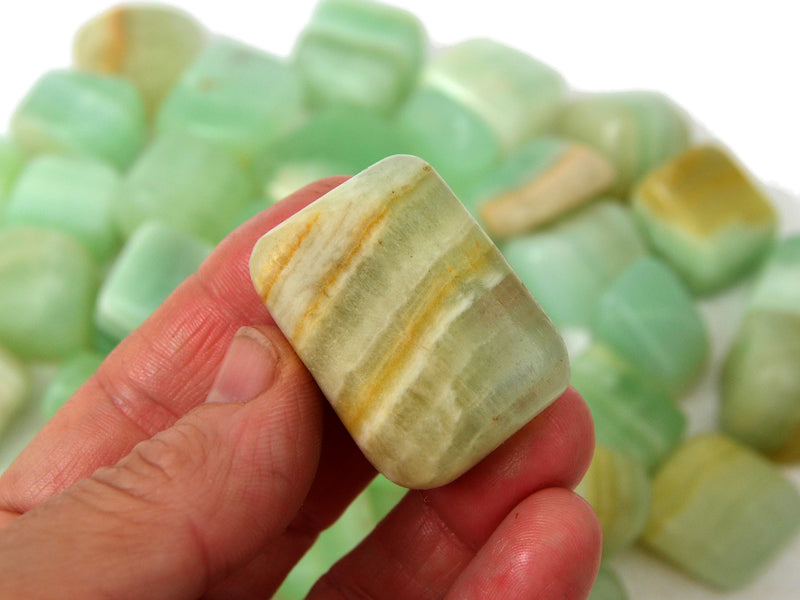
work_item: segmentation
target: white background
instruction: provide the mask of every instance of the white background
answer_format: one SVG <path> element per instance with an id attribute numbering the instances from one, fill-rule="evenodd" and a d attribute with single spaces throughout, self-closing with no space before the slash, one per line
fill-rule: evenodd
<path id="1" fill-rule="evenodd" d="M 542 2 L 504 0 L 479 1 L 396 0 L 393 4 L 409 9 L 421 19 L 435 45 L 446 45 L 473 36 L 489 36 L 525 51 L 559 70 L 575 90 L 657 89 L 670 95 L 715 137 L 725 143 L 748 169 L 768 187 L 786 190 L 781 207 L 785 215 L 792 214 L 791 229 L 799 229 L 798 211 L 791 198 L 800 196 L 800 157 L 795 147 L 800 136 L 800 22 L 795 15 L 795 0 L 726 1 L 678 0 L 663 3 L 629 0 L 569 0 Z M 14 107 L 38 76 L 48 69 L 69 65 L 72 34 L 82 23 L 111 4 L 100 1 L 45 2 L 40 0 L 10 3 L 0 0 L 0 133 L 4 131 Z M 719 595 L 686 579 L 645 553 L 637 552 L 616 559 L 615 564 L 623 574 L 633 600 L 669 598 L 695 599 L 790 600 L 800 595 L 800 539 L 752 587 L 731 595 Z M 289 54 L 294 38 L 314 9 L 312 0 L 246 2 L 242 0 L 194 1 L 174 2 L 192 13 L 212 31 L 226 34 L 281 55 Z M 704 308 L 716 336 L 730 335 L 732 331 L 724 300 Z M 687 404 L 690 411 L 710 405 L 705 397 L 713 394 L 710 382 Z M 800 483 L 797 467 L 790 474 Z"/>

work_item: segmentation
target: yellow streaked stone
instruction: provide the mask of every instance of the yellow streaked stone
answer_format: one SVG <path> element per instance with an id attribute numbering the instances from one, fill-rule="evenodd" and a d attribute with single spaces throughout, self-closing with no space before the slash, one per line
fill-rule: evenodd
<path id="1" fill-rule="evenodd" d="M 443 485 L 465 472 L 552 402 L 568 386 L 569 368 L 565 347 L 556 329 L 489 239 L 430 165 L 416 157 L 400 155 L 385 159 L 346 182 L 262 237 L 255 247 L 249 264 L 254 285 L 275 319 L 364 453 L 386 477 L 406 487 L 427 488 Z"/>

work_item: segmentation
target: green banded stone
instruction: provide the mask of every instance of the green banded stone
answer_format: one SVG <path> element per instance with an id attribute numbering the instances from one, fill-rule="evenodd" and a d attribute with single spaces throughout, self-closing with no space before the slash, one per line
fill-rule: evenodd
<path id="1" fill-rule="evenodd" d="M 435 54 L 424 73 L 423 85 L 439 91 L 473 111 L 485 121 L 498 138 L 504 152 L 511 152 L 532 138 L 551 130 L 567 92 L 567 86 L 562 77 L 550 67 L 519 51 L 489 39 L 479 38 L 467 40 L 446 48 Z"/>
<path id="2" fill-rule="evenodd" d="M 164 100 L 156 119 L 157 132 L 180 130 L 225 146 L 237 156 L 248 167 L 257 153 L 274 141 L 299 125 L 304 117 L 302 94 L 297 76 L 285 61 L 262 51 L 227 38 L 213 38 L 202 50 L 189 66 Z"/>
<path id="3" fill-rule="evenodd" d="M 611 193 L 625 197 L 632 186 L 647 173 L 687 147 L 691 138 L 687 119 L 679 108 L 663 94 L 646 91 L 627 91 L 586 94 L 569 102 L 561 113 L 557 130 L 563 135 L 584 142 L 605 154 L 617 166 L 618 180 Z"/>
<path id="4" fill-rule="evenodd" d="M 629 364 L 604 346 L 594 343 L 572 361 L 572 376 L 571 383 L 582 395 L 591 411 L 594 421 L 597 443 L 627 454 L 642 463 L 647 470 L 651 471 L 659 465 L 679 443 L 685 430 L 686 418 L 667 395 Z"/>
<path id="5" fill-rule="evenodd" d="M 107 162 L 119 169 L 125 169 L 133 160 L 143 145 L 146 135 L 146 124 L 142 100 L 138 91 L 130 82 L 115 76 L 67 70 L 55 70 L 43 75 L 34 85 L 13 114 L 10 126 L 14 141 L 28 154 L 53 153 L 71 155 L 88 155 Z"/>
<path id="6" fill-rule="evenodd" d="M 30 396 L 31 390 L 31 377 L 25 364 L 0 345 L 0 436 L 12 420 L 24 406 Z"/>
<path id="7" fill-rule="evenodd" d="M 185 12 L 169 6 L 134 4 L 130 5 L 118 5 L 102 13 L 83 25 L 77 32 L 73 42 L 73 63 L 80 69 L 89 71 L 118 74 L 130 79 L 140 91 L 148 114 L 153 116 L 162 99 L 205 43 L 206 31 L 194 18 Z"/>
<path id="8" fill-rule="evenodd" d="M 91 256 L 83 246 L 71 237 L 58 231 L 32 227 L 15 226 L 0 229 L 0 343 L 23 359 L 47 360 L 63 358 L 88 347 L 91 333 L 91 314 L 98 278 L 97 269 Z"/>
<path id="9" fill-rule="evenodd" d="M 155 220 L 144 224 L 134 232 L 121 251 L 104 282 L 98 295 L 94 317 L 97 328 L 109 338 L 119 341 L 128 335 L 140 325 L 158 308 L 174 289 L 196 270 L 212 249 L 210 245 L 183 232 Z"/>
<path id="10" fill-rule="evenodd" d="M 51 418 L 72 395 L 91 377 L 103 361 L 103 356 L 92 352 L 81 352 L 62 363 L 55 375 L 48 385 L 41 400 L 41 412 L 45 418 Z"/>
<path id="11" fill-rule="evenodd" d="M 597 577 L 587 600 L 628 600 L 629 596 L 619 576 L 605 563 L 601 563 Z"/>
<path id="12" fill-rule="evenodd" d="M 712 433 L 692 438 L 677 449 L 655 476 L 653 483 L 653 500 L 650 519 L 641 539 L 648 548 L 666 558 L 686 572 L 706 583 L 725 590 L 739 589 L 754 580 L 800 529 L 800 495 L 794 485 L 766 460 L 753 451 L 722 434 Z"/>
<path id="13" fill-rule="evenodd" d="M 559 326 L 589 326 L 592 321 L 597 302 L 608 285 L 626 268 L 647 252 L 629 210 L 614 200 L 603 200 L 594 203 L 565 218 L 537 231 L 510 239 L 500 247 L 506 259 L 554 322 Z"/>
<path id="14" fill-rule="evenodd" d="M 632 194 L 633 207 L 653 248 L 679 272 L 695 292 L 700 294 L 718 291 L 753 269 L 762 259 L 773 241 L 776 229 L 777 215 L 768 199 L 725 151 L 713 146 L 699 146 L 683 152 L 647 176 Z"/>
<path id="15" fill-rule="evenodd" d="M 665 389 L 670 396 L 676 397 L 694 383 L 705 365 L 709 355 L 709 336 L 702 316 L 682 282 L 666 265 L 653 257 L 644 257 L 629 266 L 605 291 L 598 303 L 593 328 L 597 339 L 612 349 L 647 377 Z"/>
<path id="16" fill-rule="evenodd" d="M 254 198 L 252 179 L 229 149 L 219 144 L 179 131 L 171 131 L 160 135 L 147 147 L 125 177 L 117 214 L 119 228 L 128 237 L 145 221 L 159 220 L 185 232 L 213 243 L 219 242 L 229 231 L 230 223 Z"/>
<path id="17" fill-rule="evenodd" d="M 56 229 L 73 236 L 84 245 L 100 264 L 109 262 L 120 244 L 114 213 L 121 194 L 121 178 L 117 171 L 105 163 L 89 158 L 53 156 L 42 156 L 32 160 L 22 173 L 8 203 L 4 216 L 5 223 L 32 225 Z"/>
<path id="18" fill-rule="evenodd" d="M 417 80 L 427 48 L 427 36 L 420 21 L 407 11 L 377 2 L 366 0 L 323 0 L 318 3 L 310 21 L 300 34 L 293 51 L 293 62 L 304 83 L 308 102 L 314 109 L 334 105 L 348 105 L 384 114 L 394 111 L 406 97 Z"/>
<path id="19" fill-rule="evenodd" d="M 1 216 L 10 193 L 16 182 L 18 176 L 24 166 L 25 159 L 22 153 L 10 140 L 0 137 L 0 214 Z"/>

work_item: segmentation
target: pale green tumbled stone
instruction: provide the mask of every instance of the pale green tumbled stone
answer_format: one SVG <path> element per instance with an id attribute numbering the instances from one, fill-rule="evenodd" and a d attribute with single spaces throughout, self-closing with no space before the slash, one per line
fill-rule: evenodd
<path id="1" fill-rule="evenodd" d="M 119 341 L 128 335 L 147 319 L 180 283 L 193 274 L 212 249 L 210 245 L 183 232 L 159 222 L 148 222 L 139 227 L 129 239 L 115 261 L 98 294 L 94 318 L 98 329 L 110 338 Z"/>
<path id="2" fill-rule="evenodd" d="M 760 272 L 748 304 L 749 310 L 760 310 L 792 313 L 800 315 L 800 233 L 796 233 L 779 241 L 773 248 L 767 261 Z"/>
<path id="3" fill-rule="evenodd" d="M 139 152 L 146 138 L 146 123 L 142 99 L 133 84 L 119 77 L 68 70 L 54 70 L 42 76 L 24 98 L 12 117 L 10 126 L 14 141 L 28 154 L 51 153 L 73 155 L 88 155 L 107 162 L 120 169 L 126 168 Z"/>
<path id="4" fill-rule="evenodd" d="M 401 155 L 386 158 L 334 189 L 262 237 L 255 247 L 249 264 L 256 290 L 363 452 L 385 476 L 404 487 L 427 488 L 443 485 L 465 472 L 546 407 L 564 390 L 570 377 L 566 349 L 556 329 L 480 227 L 429 164 L 414 156 Z"/>
<path id="5" fill-rule="evenodd" d="M 31 377 L 25 364 L 0 345 L 0 436 L 7 426 L 25 405 L 29 398 L 31 391 Z"/>
<path id="6" fill-rule="evenodd" d="M 85 157 L 41 156 L 30 161 L 20 176 L 4 214 L 4 223 L 9 224 L 33 225 L 57 229 L 73 236 L 86 247 L 101 265 L 113 257 L 120 243 L 114 212 L 120 200 L 121 178 L 117 171 L 105 163 Z"/>
<path id="7" fill-rule="evenodd" d="M 653 500 L 650 518 L 641 539 L 648 548 L 671 561 L 686 572 L 710 585 L 728 590 L 741 588 L 755 579 L 778 553 L 800 530 L 800 495 L 794 485 L 766 460 L 753 451 L 721 434 L 711 433 L 692 438 L 677 449 L 656 475 L 653 484 Z"/>
<path id="8" fill-rule="evenodd" d="M 184 72 L 163 102 L 156 119 L 157 132 L 181 130 L 223 145 L 232 150 L 243 164 L 249 165 L 257 152 L 299 125 L 304 117 L 304 112 L 301 88 L 296 74 L 284 60 L 262 51 L 227 38 L 215 38 L 208 43 Z"/>
<path id="9" fill-rule="evenodd" d="M 611 185 L 615 178 L 615 167 L 605 157 L 587 146 L 548 136 L 541 136 L 527 143 L 507 157 L 478 183 L 463 200 L 465 204 L 492 236 L 503 238 L 532 230 L 547 223 L 597 197 Z"/>
<path id="10" fill-rule="evenodd" d="M 70 236 L 57 231 L 32 227 L 15 226 L 0 229 L 0 343 L 22 359 L 60 359 L 88 347 L 90 341 L 92 305 L 94 301 L 98 275 L 93 259 L 85 248 Z"/>
<path id="11" fill-rule="evenodd" d="M 633 192 L 632 206 L 654 249 L 680 273 L 694 291 L 699 294 L 718 291 L 753 269 L 765 255 L 773 241 L 777 223 L 777 214 L 766 196 L 724 150 L 714 146 L 700 146 L 685 151 L 649 174 Z"/>
<path id="12" fill-rule="evenodd" d="M 466 197 L 473 185 L 502 159 L 502 151 L 499 138 L 482 118 L 470 108 L 436 90 L 421 87 L 413 93 L 397 116 L 397 122 L 403 133 L 408 136 L 411 154 L 419 156 L 431 164 L 459 197 Z"/>
<path id="13" fill-rule="evenodd" d="M 124 235 L 129 237 L 144 221 L 159 220 L 175 228 L 213 243 L 219 242 L 229 231 L 230 223 L 254 198 L 254 188 L 251 177 L 229 149 L 219 144 L 179 131 L 171 131 L 159 135 L 143 152 L 124 178 L 122 195 L 117 208 L 117 222 Z"/>
<path id="14" fill-rule="evenodd" d="M 544 228 L 509 240 L 501 246 L 504 255 L 512 267 L 558 326 L 590 326 L 597 302 L 608 285 L 628 266 L 646 254 L 646 248 L 628 208 L 613 200 L 603 200 L 594 203 Z"/>
<path id="15" fill-rule="evenodd" d="M 293 62 L 304 83 L 308 102 L 314 108 L 329 106 L 346 105 L 384 114 L 394 111 L 406 97 L 416 82 L 427 50 L 427 37 L 421 22 L 409 12 L 383 3 L 366 0 L 320 0 L 309 22 L 300 34 L 293 51 Z"/>
<path id="16" fill-rule="evenodd" d="M 605 446 L 601 444 L 596 446 L 592 461 L 582 480 L 574 490 L 591 505 L 599 520 L 603 535 L 603 556 L 606 557 L 632 546 L 644 527 L 649 514 L 650 504 L 650 483 L 647 472 L 641 462 L 623 452 Z"/>
<path id="17" fill-rule="evenodd" d="M 696 381 L 707 361 L 709 354 L 709 335 L 702 316 L 682 282 L 666 265 L 653 257 L 644 257 L 635 262 L 610 284 L 598 302 L 593 327 L 597 339 L 611 348 L 648 378 L 664 388 L 670 396 L 675 397 L 684 392 Z"/>
<path id="18" fill-rule="evenodd" d="M 205 43 L 206 31 L 192 16 L 185 12 L 165 5 L 123 4 L 109 9 L 84 24 L 75 35 L 72 52 L 74 64 L 80 69 L 122 75 L 134 82 L 141 94 L 148 114 L 153 116 L 162 99 Z"/>
<path id="19" fill-rule="evenodd" d="M 103 356 L 92 352 L 82 352 L 68 359 L 61 365 L 53 378 L 49 383 L 43 394 L 40 405 L 42 414 L 46 418 L 51 418 L 72 395 L 91 377 L 103 361 Z"/>
<path id="20" fill-rule="evenodd" d="M 504 152 L 512 151 L 534 137 L 551 130 L 558 112 L 567 93 L 566 83 L 556 71 L 522 52 L 489 39 L 480 38 L 467 40 L 446 48 L 437 53 L 426 67 L 423 78 L 423 85 L 438 90 L 472 110 L 484 120 L 498 137 Z"/>
<path id="21" fill-rule="evenodd" d="M 602 152 L 612 160 L 617 168 L 618 179 L 613 193 L 624 197 L 632 185 L 647 173 L 687 147 L 691 138 L 687 119 L 680 109 L 664 95 L 648 91 L 625 91 L 587 94 L 574 99 L 566 105 L 559 118 L 558 132 L 565 136 L 584 142 Z"/>
<path id="22" fill-rule="evenodd" d="M 677 445 L 682 438 L 686 425 L 686 418 L 671 399 L 646 377 L 609 349 L 598 343 L 594 343 L 572 360 L 572 385 L 583 396 L 593 416 L 597 443 L 625 453 L 641 462 L 647 470 L 651 471 L 661 463 Z"/>
<path id="23" fill-rule="evenodd" d="M 778 460 L 789 461 L 800 461 L 800 312 L 785 312 L 774 310 L 752 310 L 745 318 L 734 340 L 721 372 L 720 426 L 725 432 L 754 448 Z"/>
<path id="24" fill-rule="evenodd" d="M 601 563 L 597 577 L 587 600 L 628 600 L 629 597 L 627 591 L 618 575 L 608 566 L 604 563 Z"/>
<path id="25" fill-rule="evenodd" d="M 0 137 L 0 214 L 1 216 L 10 193 L 16 182 L 18 176 L 24 167 L 25 159 L 22 153 L 10 140 Z M 0 217 L 0 222 L 2 222 L 2 217 Z"/>

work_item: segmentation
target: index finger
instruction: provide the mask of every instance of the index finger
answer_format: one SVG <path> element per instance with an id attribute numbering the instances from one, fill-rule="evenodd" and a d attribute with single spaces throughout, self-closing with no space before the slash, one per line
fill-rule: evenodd
<path id="1" fill-rule="evenodd" d="M 195 274 L 178 287 L 157 311 L 110 354 L 98 370 L 44 427 L 0 478 L 0 510 L 19 513 L 25 512 L 102 466 L 116 463 L 139 442 L 172 425 L 177 419 L 204 399 L 232 337 L 240 326 L 271 322 L 271 317 L 251 283 L 248 262 L 253 246 L 261 235 L 345 180 L 340 177 L 322 180 L 303 188 L 241 226 L 220 243 Z"/>

